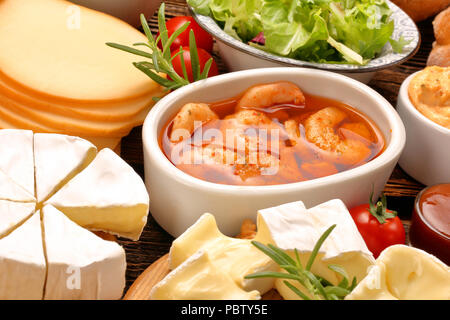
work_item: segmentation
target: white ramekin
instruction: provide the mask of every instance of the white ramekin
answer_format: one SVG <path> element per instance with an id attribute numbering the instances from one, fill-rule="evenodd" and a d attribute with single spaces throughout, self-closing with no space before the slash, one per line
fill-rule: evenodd
<path id="1" fill-rule="evenodd" d="M 397 110 L 404 123 L 406 131 L 406 142 L 405 149 L 399 161 L 399 164 L 405 172 L 418 181 L 426 185 L 431 185 L 450 182 L 450 130 L 430 120 L 416 109 L 409 99 L 408 89 L 411 79 L 416 75 L 416 72 L 404 80 L 400 89 L 397 104 Z"/>
<path id="2" fill-rule="evenodd" d="M 214 214 L 221 230 L 228 235 L 238 234 L 242 221 L 246 218 L 255 219 L 257 210 L 293 201 L 302 200 L 309 207 L 336 197 L 342 199 L 349 208 L 368 201 L 372 189 L 379 195 L 393 170 L 403 149 L 405 141 L 405 132 L 403 123 L 393 107 L 379 94 L 367 86 L 353 79 L 334 73 L 319 70 L 299 68 L 265 68 L 229 73 L 197 82 L 176 90 L 159 101 L 150 112 L 145 121 L 143 129 L 143 141 L 146 184 L 150 195 L 150 211 L 157 222 L 173 236 L 179 236 L 205 212 Z M 168 121 L 188 102 L 211 102 L 235 96 L 253 85 L 282 80 L 291 81 L 308 93 L 339 100 L 360 110 L 368 116 L 378 125 L 386 140 L 386 149 L 381 155 L 368 163 L 356 168 L 330 176 L 308 181 L 289 184 L 268 186 L 236 186 L 217 184 L 195 178 L 181 171 L 170 162 L 160 149 L 159 138 L 161 131 Z"/>

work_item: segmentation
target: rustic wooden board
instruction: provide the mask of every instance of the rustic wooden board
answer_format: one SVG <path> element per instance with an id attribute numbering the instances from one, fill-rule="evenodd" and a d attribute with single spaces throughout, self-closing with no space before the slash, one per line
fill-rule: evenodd
<path id="1" fill-rule="evenodd" d="M 128 289 L 143 271 L 150 265 L 168 252 L 173 238 L 159 226 L 149 214 L 148 223 L 144 230 L 140 240 L 136 242 L 119 239 L 119 243 L 125 248 L 127 256 L 127 287 Z M 434 40 L 432 24 L 432 17 L 418 24 L 422 40 L 419 50 L 416 55 L 404 63 L 376 73 L 369 85 L 383 96 L 395 107 L 399 88 L 404 79 L 410 74 L 424 68 Z M 385 187 L 384 191 L 388 198 L 389 206 L 394 210 L 398 211 L 401 218 L 407 224 L 411 216 L 414 199 L 417 194 L 424 186 L 407 175 L 401 168 L 397 166 Z M 137 127 L 126 137 L 122 141 L 122 147 L 121 156 L 144 178 L 141 127 Z M 189 14 L 185 1 L 181 0 L 166 1 L 166 18 Z M 215 44 L 213 55 L 219 67 L 220 72 L 224 73 L 228 71 L 221 60 Z M 148 21 L 153 31 L 157 30 L 157 19 L 155 15 Z"/>

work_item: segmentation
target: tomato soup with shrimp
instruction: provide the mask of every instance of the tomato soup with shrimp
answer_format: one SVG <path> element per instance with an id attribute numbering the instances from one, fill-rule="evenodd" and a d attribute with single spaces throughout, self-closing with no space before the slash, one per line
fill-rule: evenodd
<path id="1" fill-rule="evenodd" d="M 277 82 L 251 87 L 241 94 L 226 100 L 209 103 L 194 102 L 184 105 L 174 118 L 167 123 L 160 137 L 160 145 L 165 155 L 177 168 L 194 177 L 211 182 L 232 185 L 272 185 L 298 182 L 323 177 L 354 168 L 370 161 L 376 157 L 384 150 L 385 144 L 384 138 L 374 122 L 359 111 L 341 102 L 305 93 L 294 84 L 287 82 Z"/>

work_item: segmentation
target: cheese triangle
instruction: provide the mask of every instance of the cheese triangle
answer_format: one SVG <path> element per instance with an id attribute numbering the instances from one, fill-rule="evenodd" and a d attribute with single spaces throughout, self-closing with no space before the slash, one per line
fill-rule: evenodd
<path id="1" fill-rule="evenodd" d="M 13 202 L 4 200 L 0 200 L 0 238 L 2 238 L 11 232 L 17 227 L 34 213 L 35 209 L 35 203 L 29 203 Z"/>
<path id="2" fill-rule="evenodd" d="M 46 264 L 43 247 L 40 214 L 36 212 L 22 225 L 15 230 L 6 237 L 0 240 L 0 299 L 17 300 L 15 299 L 34 300 L 39 300 L 43 298 L 43 294 L 46 274 Z"/>
<path id="3" fill-rule="evenodd" d="M 129 99 L 151 93 L 160 87 L 144 74 L 131 66 L 136 60 L 136 56 L 106 46 L 106 42 L 114 42 L 131 45 L 137 42 L 146 42 L 147 38 L 141 32 L 122 21 L 111 16 L 61 0 L 2 0 L 0 4 L 0 63 L 1 77 L 12 79 L 20 85 L 45 97 L 59 97 L 64 99 L 81 101 Z"/>
<path id="4" fill-rule="evenodd" d="M 35 194 L 34 185 L 34 170 L 33 147 L 33 131 L 19 130 L 9 129 L 11 130 L 0 130 L 0 169 L 7 175 L 17 184 L 26 190 L 29 194 L 33 195 Z"/>
<path id="5" fill-rule="evenodd" d="M 120 236 L 134 240 L 138 240 L 147 220 L 149 201 L 148 193 L 140 176 L 122 159 L 110 149 L 102 149 L 90 165 L 70 181 L 46 202 L 53 205 L 64 213 L 71 219 L 80 225 L 91 230 L 108 232 Z"/>
<path id="6" fill-rule="evenodd" d="M 121 298 L 125 284 L 126 259 L 124 249 L 115 242 L 104 240 L 73 222 L 50 204 L 42 208 L 47 261 L 48 265 L 48 272 L 44 299 L 117 299 Z"/>
<path id="7" fill-rule="evenodd" d="M 0 200 L 6 200 L 24 202 L 34 202 L 35 200 L 34 196 L 32 195 L 22 187 L 17 184 L 10 178 L 0 169 Z"/>
<path id="8" fill-rule="evenodd" d="M 231 277 L 220 270 L 212 263 L 207 253 L 200 250 L 190 257 L 170 273 L 151 290 L 150 295 L 150 299 L 155 300 L 259 300 L 261 295 L 256 290 L 248 292 L 243 290 L 235 283 Z"/>
<path id="9" fill-rule="evenodd" d="M 45 200 L 86 167 L 95 157 L 97 152 L 95 146 L 86 140 L 77 137 L 57 134 L 51 134 L 39 133 L 34 135 L 34 156 L 36 184 L 36 193 L 37 201 L 41 202 Z"/>

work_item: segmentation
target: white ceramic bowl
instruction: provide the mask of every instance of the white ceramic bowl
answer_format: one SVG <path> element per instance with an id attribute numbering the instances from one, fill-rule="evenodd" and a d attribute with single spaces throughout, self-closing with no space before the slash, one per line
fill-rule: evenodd
<path id="1" fill-rule="evenodd" d="M 400 118 L 393 107 L 381 95 L 362 83 L 347 77 L 334 73 L 318 70 L 302 68 L 267 68 L 249 70 L 225 74 L 197 82 L 176 90 L 159 101 L 151 110 L 145 121 L 143 129 L 143 138 L 145 173 L 145 180 L 150 196 L 150 211 L 157 222 L 173 236 L 179 236 L 205 212 L 214 214 L 221 230 L 227 235 L 235 235 L 239 232 L 242 221 L 246 218 L 255 219 L 257 210 L 289 202 L 303 200 L 308 207 L 335 198 L 340 198 L 350 207 L 367 202 L 373 187 L 377 196 L 382 191 L 397 162 L 405 142 L 405 131 Z M 387 145 L 385 151 L 379 156 L 368 163 L 356 168 L 330 176 L 308 181 L 289 184 L 268 186 L 235 186 L 212 183 L 195 178 L 183 172 L 174 166 L 161 151 L 158 139 L 163 128 L 185 103 L 192 102 L 211 102 L 235 96 L 253 85 L 281 80 L 290 81 L 297 84 L 305 92 L 342 101 L 362 111 L 376 123 L 385 137 Z"/>
<path id="2" fill-rule="evenodd" d="M 406 130 L 406 143 L 404 151 L 399 161 L 399 164 L 405 172 L 418 181 L 426 185 L 431 185 L 450 182 L 450 130 L 437 124 L 426 117 L 416 109 L 409 99 L 408 88 L 411 80 L 415 73 L 404 80 L 400 89 L 397 104 L 397 109 L 404 123 Z"/>
<path id="3" fill-rule="evenodd" d="M 137 27 L 141 26 L 140 19 L 140 14 L 143 13 L 148 20 L 152 17 L 154 13 L 159 7 L 162 1 L 163 0 L 69 0 L 72 2 L 95 10 L 104 12 L 117 17 L 127 22 L 133 26 Z"/>
<path id="4" fill-rule="evenodd" d="M 362 66 L 351 64 L 335 64 L 317 63 L 292 59 L 275 55 L 261 50 L 243 43 L 224 32 L 211 17 L 196 14 L 190 7 L 191 13 L 200 26 L 212 35 L 215 39 L 222 59 L 229 70 L 234 71 L 256 68 L 273 67 L 305 67 L 331 71 L 346 75 L 364 83 L 368 83 L 372 78 L 376 72 L 404 62 L 416 53 L 419 47 L 420 41 L 420 34 L 414 21 L 403 11 L 397 6 L 391 2 L 387 1 L 392 11 L 392 18 L 395 25 L 392 37 L 397 40 L 402 36 L 410 42 L 404 47 L 403 52 L 399 53 L 393 52 L 390 44 L 386 44 L 381 53 L 367 64 Z"/>

